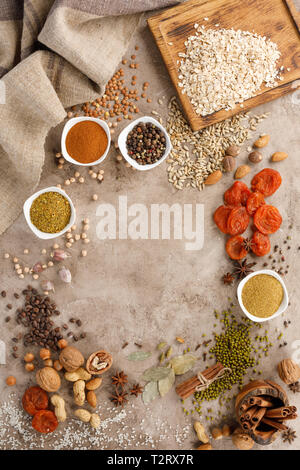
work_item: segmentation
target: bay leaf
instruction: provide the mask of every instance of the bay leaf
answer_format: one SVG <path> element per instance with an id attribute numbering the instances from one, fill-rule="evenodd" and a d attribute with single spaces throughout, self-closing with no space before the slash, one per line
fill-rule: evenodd
<path id="1" fill-rule="evenodd" d="M 175 373 L 173 368 L 170 369 L 170 373 L 166 378 L 162 379 L 158 382 L 158 387 L 161 397 L 165 396 L 171 389 L 175 381 Z"/>
<path id="2" fill-rule="evenodd" d="M 170 363 L 174 370 L 176 376 L 177 375 L 181 375 L 192 369 L 197 359 L 193 356 L 188 354 L 183 354 L 185 355 L 177 356 L 173 357 L 170 361 Z"/>
<path id="3" fill-rule="evenodd" d="M 170 373 L 170 368 L 164 367 L 156 367 L 154 366 L 150 368 L 146 370 L 145 370 L 142 376 L 142 379 L 148 382 L 153 381 L 158 381 L 167 377 Z"/>
<path id="4" fill-rule="evenodd" d="M 143 351 L 136 351 L 127 356 L 127 358 L 128 360 L 133 361 L 142 361 L 148 359 L 151 355 L 152 354 L 151 352 Z"/>
<path id="5" fill-rule="evenodd" d="M 145 387 L 143 392 L 142 397 L 144 404 L 148 404 L 152 401 L 159 395 L 158 386 L 157 382 L 156 381 L 152 381 L 148 383 L 147 383 Z"/>

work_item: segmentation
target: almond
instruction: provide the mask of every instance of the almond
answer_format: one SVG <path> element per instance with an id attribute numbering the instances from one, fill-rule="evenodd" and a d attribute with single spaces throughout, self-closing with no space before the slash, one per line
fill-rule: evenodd
<path id="1" fill-rule="evenodd" d="M 247 165 L 242 165 L 237 168 L 237 169 L 234 176 L 235 179 L 240 179 L 247 175 L 251 170 L 249 166 Z"/>
<path id="2" fill-rule="evenodd" d="M 270 135 L 266 134 L 261 136 L 254 142 L 254 147 L 258 148 L 262 148 L 266 146 L 269 143 L 270 139 Z"/>
<path id="3" fill-rule="evenodd" d="M 89 405 L 95 408 L 97 404 L 97 399 L 96 395 L 94 391 L 88 391 L 86 398 L 87 398 L 87 403 L 88 401 Z"/>
<path id="4" fill-rule="evenodd" d="M 284 152 L 276 152 L 272 155 L 271 160 L 271 161 L 276 162 L 278 162 L 284 160 L 288 157 L 288 154 Z"/>
<path id="5" fill-rule="evenodd" d="M 222 177 L 222 172 L 219 170 L 217 170 L 215 171 L 209 175 L 205 181 L 205 185 L 212 185 L 217 183 Z"/>

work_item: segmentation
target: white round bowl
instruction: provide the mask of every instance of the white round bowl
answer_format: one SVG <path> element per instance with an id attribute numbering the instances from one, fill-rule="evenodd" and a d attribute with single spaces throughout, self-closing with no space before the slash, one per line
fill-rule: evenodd
<path id="1" fill-rule="evenodd" d="M 172 148 L 171 142 L 168 134 L 166 130 L 158 121 L 153 118 L 149 116 L 145 116 L 140 118 L 139 118 L 132 122 L 123 129 L 118 138 L 118 146 L 120 151 L 123 156 L 130 164 L 132 166 L 138 170 L 143 171 L 151 170 L 159 165 L 166 159 L 170 152 Z M 150 122 L 154 124 L 163 132 L 166 139 L 166 149 L 164 154 L 162 158 L 156 162 L 152 164 L 142 165 L 138 164 L 135 160 L 130 157 L 128 153 L 126 143 L 127 137 L 130 131 L 140 122 L 145 123 Z"/>
<path id="2" fill-rule="evenodd" d="M 80 166 L 93 166 L 102 163 L 106 157 L 109 151 L 111 142 L 111 137 L 109 128 L 105 121 L 98 118 L 87 117 L 81 116 L 83 117 L 78 117 L 69 119 L 66 123 L 63 130 L 61 138 L 61 151 L 64 158 L 71 163 Z M 71 157 L 67 151 L 66 146 L 66 138 L 69 131 L 74 125 L 83 121 L 91 121 L 96 122 L 99 126 L 103 128 L 106 133 L 108 140 L 107 148 L 102 156 L 98 160 L 88 163 L 81 163 Z"/>
<path id="3" fill-rule="evenodd" d="M 36 236 L 41 239 L 51 239 L 56 238 L 62 235 L 70 229 L 75 222 L 76 217 L 76 213 L 75 208 L 70 198 L 63 190 L 56 187 L 49 187 L 35 193 L 26 200 L 23 207 L 24 216 L 29 227 Z M 30 214 L 30 209 L 33 202 L 38 196 L 47 192 L 56 192 L 64 196 L 68 201 L 70 205 L 71 209 L 71 213 L 70 220 L 66 227 L 62 231 L 55 233 L 48 233 L 40 231 L 31 221 Z"/>
<path id="4" fill-rule="evenodd" d="M 255 322 L 263 322 L 271 320 L 277 317 L 283 313 L 287 309 L 289 301 L 288 294 L 285 284 L 283 280 L 279 274 L 272 270 L 262 270 L 256 271 L 246 276 L 239 284 L 237 290 L 237 295 L 240 306 L 246 316 L 251 320 Z M 260 274 L 266 274 L 272 276 L 278 280 L 282 286 L 284 295 L 281 304 L 276 312 L 272 316 L 264 318 L 254 316 L 247 311 L 243 304 L 242 299 L 242 291 L 245 284 L 249 279 Z"/>

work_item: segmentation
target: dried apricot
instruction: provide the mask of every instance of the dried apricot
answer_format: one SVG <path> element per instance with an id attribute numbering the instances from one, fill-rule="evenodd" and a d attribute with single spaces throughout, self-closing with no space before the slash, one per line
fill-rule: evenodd
<path id="1" fill-rule="evenodd" d="M 35 386 L 27 389 L 24 394 L 22 400 L 22 404 L 25 411 L 31 415 L 35 415 L 39 410 L 45 410 L 48 406 L 48 396 L 46 392 L 39 387 Z"/>
<path id="2" fill-rule="evenodd" d="M 227 223 L 229 215 L 232 209 L 231 207 L 225 206 L 224 205 L 217 208 L 214 214 L 214 220 L 217 226 L 222 232 L 226 234 L 228 233 L 227 228 Z"/>
<path id="3" fill-rule="evenodd" d="M 279 228 L 282 222 L 282 218 L 277 208 L 273 206 L 269 205 L 262 205 L 256 212 L 254 216 L 254 225 L 261 233 L 266 234 L 270 234 L 276 232 Z"/>
<path id="4" fill-rule="evenodd" d="M 225 204 L 231 206 L 246 205 L 247 200 L 249 196 L 251 193 L 250 189 L 248 188 L 246 184 L 240 181 L 236 181 L 224 194 L 224 198 Z"/>
<path id="5" fill-rule="evenodd" d="M 227 243 L 226 244 L 226 251 L 230 258 L 234 260 L 239 260 L 243 258 L 247 255 L 247 251 L 245 247 L 244 246 L 245 239 L 241 236 L 239 234 L 228 239 Z"/>
<path id="6" fill-rule="evenodd" d="M 44 434 L 50 433 L 54 431 L 57 427 L 58 425 L 58 421 L 53 411 L 47 410 L 41 410 L 36 413 L 33 418 L 32 423 L 32 427 L 37 431 Z"/>
<path id="7" fill-rule="evenodd" d="M 237 235 L 242 233 L 247 229 L 249 222 L 250 219 L 245 207 L 241 206 L 232 209 L 228 217 L 227 224 L 227 233 L 231 234 L 232 235 Z"/>
<path id="8" fill-rule="evenodd" d="M 254 254 L 258 256 L 264 256 L 270 252 L 271 246 L 270 241 L 268 235 L 266 235 L 258 231 L 256 231 L 253 235 L 251 248 Z"/>
<path id="9" fill-rule="evenodd" d="M 265 196 L 270 196 L 280 187 L 282 180 L 280 173 L 277 171 L 269 168 L 265 168 L 254 176 L 251 182 L 252 190 L 261 192 Z"/>
<path id="10" fill-rule="evenodd" d="M 258 208 L 263 205 L 265 204 L 265 202 L 263 194 L 258 191 L 255 191 L 253 194 L 252 192 L 248 198 L 246 206 L 248 214 L 251 216 L 253 216 Z"/>

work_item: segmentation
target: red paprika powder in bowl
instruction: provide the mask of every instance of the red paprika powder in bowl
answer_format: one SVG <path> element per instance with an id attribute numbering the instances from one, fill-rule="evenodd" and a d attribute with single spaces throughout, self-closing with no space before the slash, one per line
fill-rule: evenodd
<path id="1" fill-rule="evenodd" d="M 63 130 L 61 140 L 61 149 L 64 158 L 71 163 L 82 166 L 89 166 L 101 163 L 106 157 L 108 153 L 111 141 L 110 133 L 108 125 L 103 121 L 99 119 L 90 117 L 77 117 L 67 121 Z"/>

